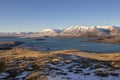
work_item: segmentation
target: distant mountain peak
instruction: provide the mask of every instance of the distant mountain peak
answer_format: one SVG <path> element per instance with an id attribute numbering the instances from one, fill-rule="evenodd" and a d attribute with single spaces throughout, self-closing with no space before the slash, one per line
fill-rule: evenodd
<path id="1" fill-rule="evenodd" d="M 73 26 L 68 28 L 67 28 L 60 34 L 63 36 L 78 36 L 76 37 L 85 36 L 101 36 L 114 35 L 120 35 L 120 27 L 112 26 L 90 26 L 92 27 L 84 26 Z"/>
<path id="2" fill-rule="evenodd" d="M 53 29 L 49 28 L 51 29 L 45 29 L 41 31 L 44 32 L 53 32 L 57 34 L 61 33 L 63 30 L 61 29 Z"/>

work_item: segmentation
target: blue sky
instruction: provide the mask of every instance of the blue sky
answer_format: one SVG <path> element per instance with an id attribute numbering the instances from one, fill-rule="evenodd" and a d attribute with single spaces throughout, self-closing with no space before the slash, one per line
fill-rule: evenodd
<path id="1" fill-rule="evenodd" d="M 91 26 L 100 25 L 113 25 L 120 26 L 120 0 L 0 0 L 0 32 L 4 32 L 23 31 L 39 31 L 46 28 L 64 28 L 77 25 Z"/>

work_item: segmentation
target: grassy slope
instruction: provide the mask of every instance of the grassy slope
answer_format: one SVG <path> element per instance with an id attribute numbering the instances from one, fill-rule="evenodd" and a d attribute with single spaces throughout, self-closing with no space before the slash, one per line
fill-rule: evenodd
<path id="1" fill-rule="evenodd" d="M 60 51 L 46 52 L 42 52 L 34 51 L 23 48 L 17 48 L 10 50 L 6 51 L 2 51 L 0 54 L 0 60 L 4 58 L 5 59 L 17 59 L 25 57 L 28 58 L 33 57 L 31 58 L 36 58 L 44 56 L 53 56 L 57 54 L 61 54 L 74 55 L 83 57 L 95 59 L 105 61 L 120 61 L 120 53 L 119 52 L 117 53 L 110 53 L 104 54 L 106 53 L 99 54 L 101 53 L 97 54 L 99 53 L 92 53 L 84 52 L 80 52 L 76 50 L 66 50 Z"/>
<path id="2" fill-rule="evenodd" d="M 27 64 L 28 66 L 32 61 L 33 69 L 34 71 L 32 72 L 35 73 L 37 72 L 33 72 L 36 71 L 37 70 L 38 71 L 42 69 L 42 70 L 46 69 L 45 66 L 46 63 L 51 63 L 51 61 L 55 62 L 63 59 L 62 58 L 60 55 L 62 54 L 63 56 L 66 55 L 64 56 L 69 55 L 75 55 L 81 57 L 85 57 L 82 59 L 87 58 L 94 59 L 102 61 L 114 61 L 110 63 L 113 65 L 115 65 L 115 67 L 120 68 L 120 53 L 106 54 L 89 53 L 87 52 L 81 52 L 74 50 L 65 50 L 61 51 L 45 52 L 41 52 L 29 50 L 25 48 L 14 48 L 14 49 L 6 51 L 4 51 L 0 52 L 0 64 L 1 68 L 0 66 L 0 72 L 4 71 L 5 69 L 4 70 L 4 66 L 3 64 L 5 63 L 1 63 L 1 62 L 5 62 L 6 64 L 6 71 L 11 71 L 11 68 L 15 69 L 15 66 L 18 66 L 18 69 L 15 71 L 17 71 L 23 68 L 23 69 L 27 68 Z M 15 63 L 14 62 L 20 63 L 18 64 L 12 66 L 11 64 Z M 10 73 L 13 74 L 12 76 L 14 76 L 14 74 L 15 73 Z M 117 60 L 117 64 L 116 62 Z M 30 76 L 31 78 L 31 75 Z"/>
<path id="3" fill-rule="evenodd" d="M 63 53 L 62 54 L 74 55 L 83 57 L 95 59 L 99 60 L 108 61 L 120 61 L 120 52 L 116 53 L 106 53 L 108 54 L 104 53 L 93 53 L 85 52 L 81 52 L 74 50 L 62 50 L 64 51 L 59 51 L 53 52 L 57 54 Z"/>

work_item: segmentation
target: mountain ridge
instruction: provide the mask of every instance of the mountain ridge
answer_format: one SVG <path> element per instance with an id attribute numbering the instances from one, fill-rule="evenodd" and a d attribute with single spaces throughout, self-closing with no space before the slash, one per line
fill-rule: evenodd
<path id="1" fill-rule="evenodd" d="M 72 26 L 74 27 L 70 27 L 64 30 L 61 34 L 62 37 L 69 37 L 67 36 L 72 37 L 81 37 L 82 36 L 87 37 L 91 37 L 94 36 L 92 37 L 97 36 L 115 36 L 120 35 L 120 27 L 112 26 L 93 26 L 89 27 L 85 26 Z"/>
<path id="2" fill-rule="evenodd" d="M 120 36 L 120 27 L 114 26 L 90 26 L 92 27 L 86 26 L 71 26 L 73 27 L 69 27 L 64 29 L 45 29 L 39 32 L 21 32 L 7 33 L 6 34 L 0 33 L 0 36 L 17 36 L 21 37 L 19 36 L 26 37 L 42 37 L 46 36 L 51 37 L 59 37 L 57 36 L 62 37 L 89 37 L 104 36 Z"/>

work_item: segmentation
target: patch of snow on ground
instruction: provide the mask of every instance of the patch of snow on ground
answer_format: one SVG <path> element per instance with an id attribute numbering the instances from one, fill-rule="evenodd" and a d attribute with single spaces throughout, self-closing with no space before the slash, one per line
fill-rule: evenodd
<path id="1" fill-rule="evenodd" d="M 92 69 L 91 71 L 90 67 L 85 68 L 81 68 L 82 70 L 83 71 L 78 71 L 78 74 L 76 71 L 76 73 L 74 72 L 78 69 L 80 69 L 79 66 L 79 64 L 74 62 L 73 62 L 69 64 L 65 64 L 62 62 L 57 63 L 59 64 L 47 64 L 52 67 L 56 67 L 60 69 L 61 70 L 51 70 L 50 76 L 49 74 L 47 77 L 47 79 L 50 80 L 120 80 L 120 73 L 120 69 L 118 69 L 113 72 L 115 72 L 119 73 L 119 75 L 117 76 L 113 76 L 109 74 L 109 75 L 104 77 L 96 75 L 95 72 L 97 69 Z M 72 59 L 79 59 L 75 56 L 71 56 Z M 72 67 L 71 71 L 72 70 L 74 70 L 70 72 L 69 70 L 71 70 L 68 68 Z M 104 67 L 100 69 L 102 69 L 104 72 L 105 68 Z M 58 66 L 62 64 L 63 64 L 65 65 L 62 66 Z M 60 74 L 58 73 L 56 72 L 60 72 Z M 87 74 L 88 73 L 90 74 Z"/>
<path id="2" fill-rule="evenodd" d="M 0 79 L 2 79 L 8 77 L 10 75 L 7 73 L 3 72 L 1 73 L 0 74 Z"/>
<path id="3" fill-rule="evenodd" d="M 27 75 L 28 77 L 29 72 L 25 71 L 23 72 L 19 75 L 15 78 L 17 79 L 20 80 L 24 80 L 22 79 L 25 78 Z"/>
<path id="4" fill-rule="evenodd" d="M 48 79 L 49 80 L 120 80 L 120 75 L 119 76 L 115 77 L 117 76 L 112 76 L 110 75 L 106 77 L 103 77 L 97 76 L 93 73 L 94 71 L 95 70 L 91 71 L 86 70 L 88 69 L 83 69 L 83 71 L 86 71 L 90 73 L 90 75 L 85 75 L 82 73 L 74 74 L 76 73 L 71 72 L 67 72 L 67 75 L 55 75 L 54 71 L 53 73 L 52 71 L 52 75 L 47 77 Z M 62 70 L 64 71 L 62 72 L 66 72 L 67 70 L 63 68 Z M 119 69 L 119 74 L 120 74 L 120 70 Z M 54 77 L 53 75 L 54 73 Z"/>

